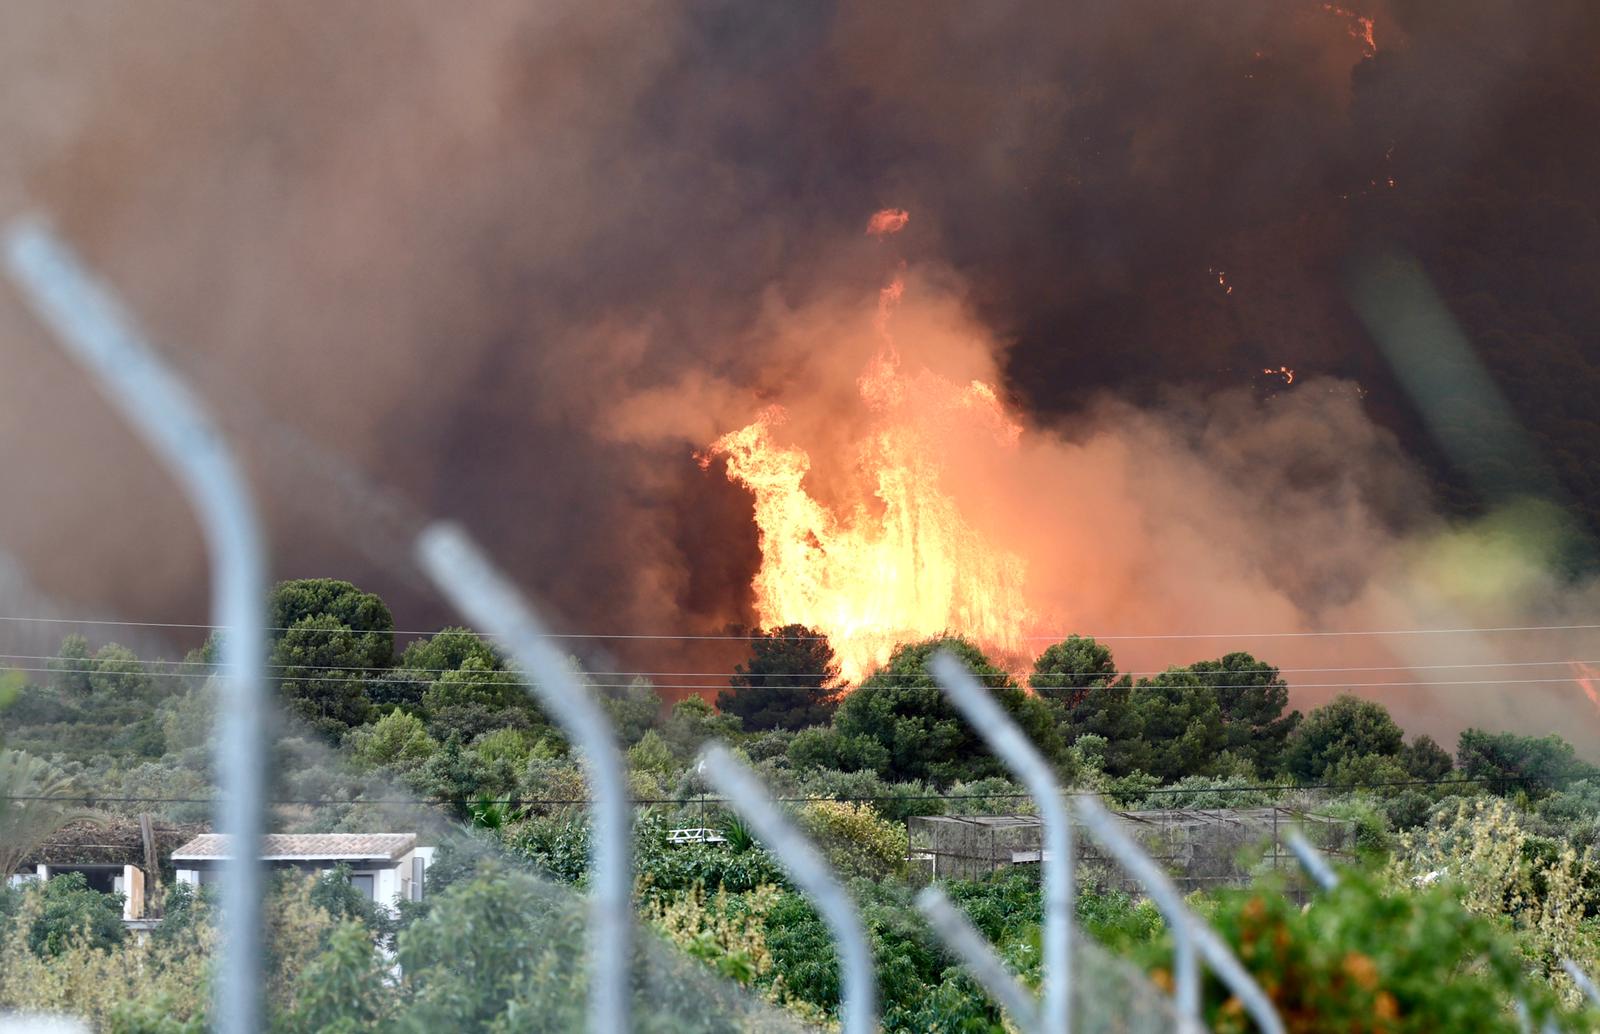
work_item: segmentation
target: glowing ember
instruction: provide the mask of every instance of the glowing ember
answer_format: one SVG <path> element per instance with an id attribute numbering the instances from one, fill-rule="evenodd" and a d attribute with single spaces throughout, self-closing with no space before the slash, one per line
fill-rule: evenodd
<path id="1" fill-rule="evenodd" d="M 1283 378 L 1286 385 L 1293 385 L 1295 378 L 1295 371 L 1285 366 L 1281 366 L 1277 368 L 1265 368 L 1261 371 L 1264 375 Z"/>
<path id="2" fill-rule="evenodd" d="M 843 677 L 853 682 L 884 661 L 897 643 L 957 629 L 989 648 L 1016 652 L 1032 618 L 1023 598 L 1024 562 L 977 532 L 949 492 L 941 486 L 943 442 L 991 441 L 998 450 L 1016 448 L 1021 431 L 990 384 L 975 380 L 963 385 L 924 368 L 908 373 L 888 333 L 888 321 L 905 288 L 898 278 L 881 292 L 876 323 L 885 340 L 856 383 L 870 420 L 856 444 L 856 460 L 844 502 L 829 506 L 812 495 L 806 482 L 812 459 L 805 449 L 777 443 L 775 433 L 787 416 L 781 406 L 770 407 L 747 426 L 718 438 L 699 458 L 703 466 L 722 456 L 728 478 L 752 491 L 762 560 L 753 582 L 756 612 L 764 627 L 799 622 L 825 632 L 837 652 Z"/>
<path id="3" fill-rule="evenodd" d="M 893 208 L 886 208 L 877 212 L 870 218 L 866 230 L 867 235 L 881 237 L 895 234 L 904 228 L 909 220 L 909 214 L 906 210 Z"/>
<path id="4" fill-rule="evenodd" d="M 1324 3 L 1323 10 L 1348 20 L 1350 24 L 1347 31 L 1351 37 L 1362 44 L 1364 57 L 1374 57 L 1377 51 L 1374 34 L 1374 20 L 1370 17 L 1361 15 L 1340 6 L 1330 3 Z"/>
<path id="5" fill-rule="evenodd" d="M 1224 271 L 1213 269 L 1208 269 L 1208 272 L 1215 277 L 1219 286 L 1223 288 L 1225 294 L 1232 295 L 1234 288 L 1227 283 L 1226 274 Z"/>

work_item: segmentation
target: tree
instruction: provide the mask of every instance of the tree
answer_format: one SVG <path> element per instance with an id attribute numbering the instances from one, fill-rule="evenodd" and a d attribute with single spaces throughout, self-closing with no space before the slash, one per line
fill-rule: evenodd
<path id="1" fill-rule="evenodd" d="M 1138 766 L 1136 755 L 1143 722 L 1133 707 L 1131 698 L 1133 683 L 1129 676 L 1123 676 L 1112 683 L 1091 685 L 1068 711 L 1065 731 L 1069 744 L 1076 744 L 1088 737 L 1097 741 L 1099 762 L 1104 771 L 1112 775 L 1126 775 Z"/>
<path id="2" fill-rule="evenodd" d="M 39 907 L 28 932 L 29 947 L 37 956 L 58 955 L 79 939 L 89 947 L 109 949 L 121 943 L 125 935 L 122 919 L 122 896 L 104 894 L 89 888 L 83 873 L 67 872 L 46 881 L 36 892 L 40 897 Z"/>
<path id="3" fill-rule="evenodd" d="M 1320 780 L 1328 768 L 1343 759 L 1372 755 L 1395 758 L 1402 754 L 1403 732 L 1382 705 L 1343 693 L 1328 704 L 1311 712 L 1288 738 L 1286 757 L 1287 769 L 1298 779 L 1312 782 Z"/>
<path id="4" fill-rule="evenodd" d="M 1042 697 L 1069 709 L 1080 704 L 1091 687 L 1108 685 L 1117 679 L 1117 671 L 1110 649 L 1092 638 L 1074 635 L 1061 642 L 1047 647 L 1035 661 L 1028 683 Z"/>
<path id="5" fill-rule="evenodd" d="M 384 1029 L 383 1022 L 394 1000 L 386 987 L 384 960 L 375 949 L 373 938 L 362 922 L 346 918 L 328 934 L 326 947 L 312 957 L 294 984 L 294 998 L 284 1029 L 322 1032 L 326 1034 L 356 1034 Z"/>
<path id="6" fill-rule="evenodd" d="M 398 666 L 371 687 L 376 703 L 416 710 L 427 720 L 429 734 L 441 742 L 458 732 L 466 742 L 496 728 L 542 729 L 548 724 L 523 677 L 508 667 L 505 657 L 482 637 L 464 628 L 446 628 L 432 637 L 412 642 L 403 653 Z"/>
<path id="7" fill-rule="evenodd" d="M 787 757 L 793 767 L 799 770 L 829 769 L 850 772 L 865 770 L 880 774 L 888 769 L 890 759 L 887 747 L 877 739 L 869 735 L 844 736 L 835 726 L 809 728 L 797 733 L 787 749 Z"/>
<path id="8" fill-rule="evenodd" d="M 154 680 L 133 651 L 117 643 L 110 643 L 97 650 L 90 665 L 92 669 L 88 677 L 90 688 L 95 695 L 130 700 L 143 700 L 151 696 Z"/>
<path id="9" fill-rule="evenodd" d="M 349 865 L 340 862 L 334 869 L 322 873 L 314 878 L 309 897 L 310 903 L 326 912 L 335 921 L 353 920 L 362 924 L 371 936 L 377 938 L 379 944 L 386 945 L 392 940 L 396 925 L 395 918 L 388 908 L 353 886 Z"/>
<path id="10" fill-rule="evenodd" d="M 1278 669 L 1244 652 L 1233 652 L 1217 660 L 1200 661 L 1188 666 L 1211 690 L 1219 705 L 1224 734 L 1223 749 L 1250 760 L 1259 775 L 1268 776 L 1281 771 L 1286 740 L 1302 718 L 1297 710 L 1284 714 L 1288 701 L 1288 688 Z"/>
<path id="11" fill-rule="evenodd" d="M 399 1030 L 509 1030 L 527 1026 L 531 1017 L 546 1029 L 581 1029 L 584 996 L 571 994 L 570 987 L 581 986 L 586 926 L 581 908 L 553 896 L 548 886 L 526 874 L 480 872 L 433 897 L 430 909 L 398 937 L 397 957 L 411 993 Z"/>
<path id="12" fill-rule="evenodd" d="M 269 619 L 276 638 L 306 619 L 326 616 L 333 618 L 337 625 L 355 633 L 349 644 L 348 666 L 369 670 L 387 668 L 393 660 L 393 618 L 388 608 L 378 596 L 361 590 L 349 582 L 335 579 L 320 578 L 285 581 L 275 586 L 269 601 Z"/>
<path id="13" fill-rule="evenodd" d="M 399 668 L 412 670 L 432 676 L 459 669 L 471 658 L 482 662 L 482 667 L 497 670 L 504 670 L 503 658 L 488 641 L 469 629 L 458 627 L 447 627 L 431 637 L 414 641 L 407 646 L 398 663 Z"/>
<path id="14" fill-rule="evenodd" d="M 884 667 L 872 673 L 842 701 L 834 717 L 834 727 L 844 738 L 864 737 L 878 741 L 890 754 L 884 777 L 894 780 L 927 779 L 943 785 L 953 781 L 999 774 L 1004 770 L 975 731 L 951 705 L 927 668 L 935 652 L 946 649 L 962 661 L 1042 750 L 1053 756 L 1060 748 L 1050 705 L 1026 692 L 970 642 L 954 635 L 899 646 Z"/>
<path id="15" fill-rule="evenodd" d="M 273 649 L 272 662 L 280 678 L 280 690 L 290 710 L 328 738 L 336 740 L 350 728 L 366 721 L 372 707 L 363 690 L 367 674 L 356 661 L 364 659 L 359 633 L 342 624 L 331 614 L 303 617 L 281 635 Z"/>
<path id="16" fill-rule="evenodd" d="M 0 750 L 0 884 L 16 870 L 23 860 L 60 829 L 72 822 L 96 818 L 94 813 L 61 800 L 49 799 L 65 796 L 72 788 L 72 783 L 45 760 L 18 750 Z"/>
<path id="17" fill-rule="evenodd" d="M 732 714 L 719 714 L 699 696 L 690 696 L 675 704 L 668 719 L 661 727 L 660 735 L 670 749 L 680 758 L 687 760 L 693 757 L 707 741 L 729 738 L 740 731 L 740 718 Z"/>
<path id="18" fill-rule="evenodd" d="M 470 813 L 470 802 L 485 794 L 493 796 L 508 795 L 516 790 L 516 772 L 509 764 L 491 762 L 476 751 L 463 746 L 458 736 L 451 736 L 440 749 L 431 755 L 417 768 L 407 773 L 408 782 L 423 793 L 449 805 L 457 818 L 464 818 Z"/>
<path id="19" fill-rule="evenodd" d="M 454 706 L 481 704 L 493 710 L 503 710 L 513 708 L 526 709 L 530 702 L 527 691 L 516 676 L 497 666 L 494 659 L 475 654 L 465 658 L 457 668 L 437 674 L 423 697 L 424 707 L 432 713 Z"/>
<path id="20" fill-rule="evenodd" d="M 1223 748 L 1225 740 L 1221 709 L 1215 692 L 1196 673 L 1178 667 L 1135 684 L 1128 696 L 1128 707 L 1138 718 L 1138 738 L 1130 749 L 1132 764 L 1127 766 L 1168 781 L 1205 772 Z"/>
<path id="21" fill-rule="evenodd" d="M 618 686 L 614 682 L 597 686 L 594 690 L 624 746 L 638 742 L 658 721 L 662 708 L 662 701 L 656 689 L 645 679 L 635 678 L 625 686 Z"/>
<path id="22" fill-rule="evenodd" d="M 747 731 L 763 731 L 780 728 L 796 730 L 828 722 L 837 704 L 838 665 L 828 639 L 819 632 L 803 625 L 792 624 L 758 633 L 752 638 L 750 659 L 736 667 L 728 689 L 718 693 L 717 708 L 739 717 Z"/>
<path id="23" fill-rule="evenodd" d="M 65 696 L 83 698 L 91 693 L 89 675 L 92 669 L 92 659 L 87 640 L 82 634 L 73 633 L 64 637 L 58 650 L 57 658 L 47 664 L 56 674 L 55 685 Z"/>
<path id="24" fill-rule="evenodd" d="M 1457 763 L 1463 778 L 1486 781 L 1492 791 L 1503 794 L 1520 790 L 1536 797 L 1567 786 L 1571 782 L 1600 775 L 1600 770 L 1578 758 L 1572 745 L 1555 734 L 1539 737 L 1524 736 L 1510 733 L 1490 733 L 1476 728 L 1462 731 L 1458 742 Z"/>
<path id="25" fill-rule="evenodd" d="M 348 582 L 332 579 L 303 579 L 278 583 L 269 599 L 269 617 L 273 630 L 271 661 L 280 679 L 281 692 L 291 709 L 328 738 L 337 739 L 350 727 L 366 721 L 371 704 L 364 691 L 367 680 L 375 680 L 393 661 L 393 619 L 386 605 L 374 594 L 364 592 Z"/>
<path id="26" fill-rule="evenodd" d="M 353 729 L 345 736 L 344 745 L 354 763 L 364 767 L 391 767 L 409 770 L 423 763 L 438 749 L 438 745 L 428 734 L 421 720 L 415 716 L 401 711 L 394 711 L 368 726 Z"/>
<path id="27" fill-rule="evenodd" d="M 1411 778 L 1421 780 L 1441 779 L 1449 775 L 1453 767 L 1451 755 L 1429 736 L 1424 734 L 1416 737 L 1402 749 L 1401 763 Z"/>

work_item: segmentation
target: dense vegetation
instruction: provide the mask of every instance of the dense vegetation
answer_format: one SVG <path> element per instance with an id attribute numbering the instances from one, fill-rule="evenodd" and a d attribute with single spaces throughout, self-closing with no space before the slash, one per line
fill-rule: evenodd
<path id="1" fill-rule="evenodd" d="M 927 661 L 938 647 L 960 655 L 1074 788 L 1100 791 L 1126 807 L 1225 807 L 1281 800 L 1355 823 L 1362 861 L 1303 912 L 1270 880 L 1193 899 L 1231 941 L 1298 1031 L 1365 1030 L 1516 1029 L 1514 1002 L 1574 1025 L 1578 996 L 1560 961 L 1600 962 L 1600 869 L 1590 856 L 1600 830 L 1600 772 L 1560 740 L 1467 730 L 1452 755 L 1426 736 L 1409 739 L 1380 704 L 1344 695 L 1302 717 L 1276 667 L 1234 652 L 1137 680 L 1120 672 L 1106 645 L 1078 637 L 1048 648 L 1020 681 L 959 636 L 908 644 L 844 694 L 824 638 L 793 625 L 752 637 L 751 656 L 714 707 L 696 697 L 667 707 L 647 682 L 595 684 L 627 752 L 632 790 L 641 803 L 637 832 L 638 914 L 658 939 L 640 994 L 657 1029 L 713 1029 L 742 1009 L 778 1009 L 760 1022 L 828 1018 L 838 1007 L 837 961 L 822 921 L 738 819 L 707 803 L 692 761 L 708 739 L 732 742 L 777 794 L 798 799 L 793 815 L 849 883 L 875 941 L 888 1030 L 999 1030 L 999 1014 L 915 917 L 904 820 L 914 814 L 1019 812 L 1030 805 L 928 676 Z M 279 828 L 307 831 L 391 829 L 418 816 L 380 802 L 410 794 L 456 821 L 425 902 L 392 915 L 371 906 L 338 873 L 276 889 L 269 996 L 282 1029 L 400 1030 L 489 1028 L 527 1014 L 576 1017 L 583 923 L 573 888 L 586 881 L 588 848 L 582 767 L 503 657 L 474 633 L 453 629 L 397 647 L 387 607 L 347 582 L 287 582 L 274 591 L 272 661 L 282 705 L 303 724 L 278 742 Z M 201 818 L 214 791 L 206 745 L 214 641 L 175 664 L 144 663 L 123 648 L 67 637 L 45 680 L 6 683 L 4 794 L 91 797 L 104 810 Z M 179 890 L 168 894 L 162 930 L 146 942 L 123 936 L 116 902 L 68 879 L 0 895 L 0 1007 L 82 1009 L 108 1031 L 199 1030 L 212 934 L 209 903 Z M 1034 874 L 1013 870 L 948 889 L 1024 980 L 1038 979 L 1039 893 Z M 1155 911 L 1089 877 L 1078 908 L 1084 930 L 1164 984 L 1171 950 Z M 21 812 L 0 799 L 0 840 L 15 846 L 48 833 L 48 811 Z M 1240 1027 L 1236 1007 L 1218 984 L 1207 988 L 1208 1020 L 1221 1031 Z M 672 844 L 671 828 L 720 826 L 724 843 Z M 749 992 L 695 1017 L 689 1004 L 722 994 L 715 976 Z M 380 951 L 400 959 L 398 981 Z"/>

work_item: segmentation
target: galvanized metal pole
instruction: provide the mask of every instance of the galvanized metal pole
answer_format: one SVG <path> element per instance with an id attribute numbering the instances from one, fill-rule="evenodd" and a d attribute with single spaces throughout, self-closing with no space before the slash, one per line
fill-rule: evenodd
<path id="1" fill-rule="evenodd" d="M 1141 850 L 1133 840 L 1118 827 L 1115 818 L 1093 799 L 1086 797 L 1077 802 L 1078 815 L 1088 832 L 1106 848 L 1145 888 L 1165 919 L 1174 941 L 1174 1000 L 1179 1019 L 1191 1032 L 1201 1029 L 1200 972 L 1193 928 L 1196 924 L 1184 904 L 1180 893 L 1158 864 Z"/>
<path id="2" fill-rule="evenodd" d="M 632 931 L 631 805 L 625 767 L 606 713 L 574 674 L 565 655 L 553 645 L 546 629 L 513 586 L 456 525 L 440 523 L 425 529 L 415 545 L 419 563 L 450 601 L 473 625 L 498 638 L 528 677 L 545 710 L 558 722 L 580 752 L 591 787 L 592 861 L 594 872 L 589 953 L 589 1025 L 593 1032 L 625 1032 L 630 1030 Z"/>
<path id="3" fill-rule="evenodd" d="M 264 821 L 266 707 L 263 688 L 265 567 L 263 542 L 248 485 L 220 430 L 196 396 L 144 338 L 108 288 L 82 267 L 70 250 L 40 221 L 14 222 L 5 233 L 6 268 L 28 303 L 171 472 L 195 513 L 207 543 L 211 566 L 212 622 L 222 630 L 222 681 L 215 749 L 223 801 L 216 824 L 229 837 L 230 853 L 222 889 L 222 963 L 216 999 L 215 1028 L 224 1034 L 252 1034 L 261 1028 L 259 843 Z"/>
<path id="4" fill-rule="evenodd" d="M 841 1034 L 870 1034 L 878 1029 L 876 976 L 870 946 L 855 907 L 816 849 L 783 815 L 768 796 L 759 779 L 722 744 L 712 744 L 702 754 L 698 768 L 738 812 L 743 815 L 801 889 L 812 899 L 838 946 L 841 969 Z"/>
<path id="5" fill-rule="evenodd" d="M 956 954 L 978 982 L 1002 1008 L 1010 1014 L 1013 1021 L 1024 1034 L 1046 1034 L 1047 1029 L 1041 1024 L 1039 1004 L 997 957 L 982 935 L 937 886 L 930 886 L 921 890 L 916 899 L 917 907 L 940 937 Z"/>
<path id="6" fill-rule="evenodd" d="M 1173 928 L 1176 942 L 1179 927 L 1185 928 L 1196 949 L 1234 994 L 1260 1030 L 1268 1034 L 1284 1034 L 1285 1027 L 1270 1000 L 1220 937 L 1187 909 L 1165 872 L 1122 830 L 1101 803 L 1093 797 L 1081 797 L 1075 803 L 1075 810 L 1087 830 L 1109 850 L 1125 868 L 1149 890 Z M 1194 999 L 1193 1015 L 1198 1016 L 1199 983 L 1197 975 L 1193 978 L 1193 991 L 1186 991 L 1180 982 L 1178 993 L 1180 1019 L 1186 1016 L 1185 997 Z M 1180 972 L 1177 981 L 1185 980 Z"/>
<path id="7" fill-rule="evenodd" d="M 1339 878 L 1323 856 L 1298 829 L 1290 829 L 1285 836 L 1288 846 L 1309 876 L 1324 890 L 1331 890 L 1339 884 Z"/>
<path id="8" fill-rule="evenodd" d="M 1070 813 L 1050 764 L 992 696 L 953 655 L 941 649 L 930 661 L 930 670 L 952 702 L 1007 767 L 1023 782 L 1037 802 L 1043 826 L 1041 853 L 1044 905 L 1043 950 L 1044 982 L 1041 1022 L 1043 1029 L 1053 1032 L 1071 1031 L 1072 995 L 1072 932 L 1074 924 L 1074 852 Z"/>
<path id="9" fill-rule="evenodd" d="M 1570 958 L 1562 958 L 1561 963 L 1563 968 L 1568 974 L 1582 993 L 1589 999 L 1592 1004 L 1600 1005 L 1600 989 L 1578 963 Z"/>

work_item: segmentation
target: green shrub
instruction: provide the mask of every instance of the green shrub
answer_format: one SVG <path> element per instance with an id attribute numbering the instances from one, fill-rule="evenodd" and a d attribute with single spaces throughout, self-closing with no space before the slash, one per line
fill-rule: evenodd
<path id="1" fill-rule="evenodd" d="M 815 801 L 803 805 L 798 816 L 800 827 L 823 853 L 834 869 L 845 876 L 878 879 L 903 872 L 907 854 L 907 835 L 904 826 L 882 819 L 868 806 L 837 801 Z"/>
<path id="2" fill-rule="evenodd" d="M 1547 990 L 1526 984 L 1519 952 L 1487 921 L 1468 914 L 1448 887 L 1394 889 L 1379 880 L 1346 871 L 1339 885 L 1302 909 L 1274 886 L 1218 892 L 1209 919 L 1274 1003 L 1291 1031 L 1315 1034 L 1357 1030 L 1394 1032 L 1478 1031 L 1511 1033 L 1520 1030 L 1512 1005 L 1519 997 L 1527 1002 L 1537 1019 L 1553 1014 L 1556 1004 Z M 1213 975 L 1205 984 L 1206 1021 L 1217 1034 L 1255 1030 L 1237 1002 Z M 1170 979 L 1170 943 L 1164 938 L 1141 952 L 1160 979 Z"/>
<path id="3" fill-rule="evenodd" d="M 28 943 L 31 950 L 41 957 L 59 954 L 77 940 L 92 948 L 112 949 L 123 941 L 126 933 L 121 921 L 123 896 L 106 894 L 90 889 L 82 873 L 70 872 L 54 877 L 32 892 L 39 896 L 38 911 L 29 928 Z"/>
<path id="4" fill-rule="evenodd" d="M 890 759 L 888 747 L 867 735 L 847 735 L 832 727 L 814 727 L 797 732 L 789 747 L 788 756 L 795 769 L 830 769 L 842 771 L 869 771 L 880 774 L 888 768 Z"/>

